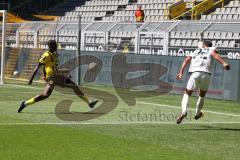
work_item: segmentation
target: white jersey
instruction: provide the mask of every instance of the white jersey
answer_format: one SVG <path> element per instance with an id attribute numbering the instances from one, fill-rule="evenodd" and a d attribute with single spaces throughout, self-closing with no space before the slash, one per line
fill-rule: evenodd
<path id="1" fill-rule="evenodd" d="M 211 61 L 212 57 L 211 55 L 212 51 L 216 50 L 216 48 L 214 47 L 210 47 L 208 48 L 201 48 L 196 50 L 192 53 L 190 55 L 191 59 L 192 57 L 191 63 L 189 68 L 189 72 L 191 73 L 196 72 L 202 72 L 211 73 Z"/>

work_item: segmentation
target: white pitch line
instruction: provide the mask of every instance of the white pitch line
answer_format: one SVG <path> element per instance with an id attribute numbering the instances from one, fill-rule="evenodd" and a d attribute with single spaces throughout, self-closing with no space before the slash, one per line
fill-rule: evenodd
<path id="1" fill-rule="evenodd" d="M 6 126 L 23 125 L 125 125 L 130 124 L 128 125 L 133 125 L 140 124 L 138 125 L 147 124 L 152 124 L 169 125 L 176 125 L 176 122 L 95 122 L 97 123 L 91 122 L 82 122 L 76 123 L 76 122 L 74 123 L 0 123 L 0 126 Z M 199 125 L 214 124 L 240 124 L 240 122 L 185 122 L 180 125 L 189 124 Z"/>
<path id="2" fill-rule="evenodd" d="M 146 102 L 142 101 L 137 101 L 137 103 L 148 105 L 163 107 L 170 108 L 180 109 L 181 107 L 176 106 L 172 105 L 161 104 L 153 103 Z M 223 115 L 227 116 L 240 117 L 240 115 L 236 114 L 228 113 L 219 112 L 206 110 L 203 110 L 204 112 L 218 115 Z M 43 90 L 41 88 L 37 87 L 26 86 L 18 85 L 10 84 L 6 84 L 4 85 L 17 87 L 28 88 L 34 89 L 41 90 L 39 89 Z M 107 97 L 106 97 L 102 97 L 106 99 L 112 99 Z M 191 109 L 189 110 L 195 111 L 195 109 Z M 119 99 L 117 100 L 121 101 L 123 100 Z M 57 92 L 57 93 L 62 94 L 62 93 Z"/>
<path id="3" fill-rule="evenodd" d="M 137 101 L 137 103 L 149 105 L 156 106 L 164 107 L 171 108 L 177 108 L 177 109 L 181 108 L 181 107 L 170 105 L 158 104 L 154 103 L 150 103 L 141 101 Z M 240 117 L 240 115 L 228 113 L 216 112 L 215 111 L 203 110 L 205 112 L 214 114 L 223 115 L 232 116 L 236 117 Z M 190 110 L 195 111 L 195 109 L 191 109 L 190 107 Z"/>
<path id="4" fill-rule="evenodd" d="M 3 85 L 15 87 L 26 88 L 39 90 L 42 88 L 37 87 L 27 86 L 19 85 L 9 84 L 5 84 Z"/>

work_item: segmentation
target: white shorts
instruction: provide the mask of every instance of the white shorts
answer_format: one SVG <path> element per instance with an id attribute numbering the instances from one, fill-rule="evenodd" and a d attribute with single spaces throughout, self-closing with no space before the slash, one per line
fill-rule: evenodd
<path id="1" fill-rule="evenodd" d="M 201 72 L 193 72 L 190 77 L 187 85 L 187 90 L 194 90 L 195 88 L 199 88 L 201 90 L 206 91 L 208 90 L 211 78 L 211 75 L 209 73 Z"/>

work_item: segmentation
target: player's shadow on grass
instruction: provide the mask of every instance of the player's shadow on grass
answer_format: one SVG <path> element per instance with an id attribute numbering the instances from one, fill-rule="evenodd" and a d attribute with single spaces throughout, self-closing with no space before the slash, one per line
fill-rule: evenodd
<path id="1" fill-rule="evenodd" d="M 224 131 L 236 131 L 240 132 L 240 128 L 231 128 L 221 127 L 207 126 L 203 126 L 203 128 L 199 128 L 185 129 L 183 130 L 190 130 L 205 131 L 213 130 Z"/>
<path id="2" fill-rule="evenodd" d="M 53 112 L 31 112 L 27 111 L 29 112 L 22 112 L 22 114 L 34 114 L 32 115 L 37 114 L 47 114 L 45 115 L 50 114 L 56 114 Z"/>
<path id="3" fill-rule="evenodd" d="M 40 114 L 45 115 L 49 115 L 47 114 L 52 115 L 56 113 L 53 112 L 21 112 L 24 114 L 31 114 L 35 115 L 33 114 L 39 115 Z M 64 115 L 64 114 L 68 114 L 68 115 L 73 113 L 75 112 L 69 112 L 71 113 L 65 112 L 66 113 L 62 112 L 64 113 L 58 113 Z M 77 111 L 76 113 L 78 113 Z"/>
<path id="4" fill-rule="evenodd" d="M 85 114 L 90 114 L 88 115 L 95 114 L 105 114 L 103 113 L 98 112 L 100 113 L 91 113 L 87 112 L 89 113 L 85 112 L 66 112 L 64 113 L 63 111 L 62 113 L 58 113 L 64 115 L 65 114 L 69 114 L 67 115 L 72 114 L 80 114 L 78 113 Z M 28 114 L 56 114 L 53 112 L 23 112 L 21 113 Z"/>

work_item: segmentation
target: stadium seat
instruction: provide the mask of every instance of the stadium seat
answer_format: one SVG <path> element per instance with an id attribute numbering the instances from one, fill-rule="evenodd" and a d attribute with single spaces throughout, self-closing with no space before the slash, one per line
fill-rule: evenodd
<path id="1" fill-rule="evenodd" d="M 238 19 L 238 15 L 236 14 L 233 15 L 233 20 L 237 20 Z"/>
<path id="2" fill-rule="evenodd" d="M 192 46 L 192 40 L 190 38 L 188 41 L 187 39 L 186 46 Z"/>
<path id="3" fill-rule="evenodd" d="M 170 46 L 175 46 L 175 39 L 172 39 L 170 42 Z"/>
<path id="4" fill-rule="evenodd" d="M 223 47 L 229 47 L 229 40 L 228 42 L 227 40 L 223 42 Z"/>
<path id="5" fill-rule="evenodd" d="M 230 41 L 229 46 L 230 47 L 235 47 L 235 41 Z"/>
<path id="6" fill-rule="evenodd" d="M 133 23 L 131 22 L 135 22 L 134 14 L 137 7 L 141 5 L 144 10 L 145 14 L 145 21 L 144 25 L 147 25 L 153 22 L 162 21 L 161 23 L 167 23 L 166 18 L 164 15 L 164 9 L 176 1 L 162 0 L 164 1 L 154 0 L 139 0 L 135 3 L 129 3 L 129 0 L 90 0 L 86 1 L 84 5 L 75 7 L 74 10 L 66 12 L 64 16 L 59 18 L 59 23 L 65 27 L 61 28 L 58 32 L 58 36 L 60 42 L 71 43 L 77 43 L 77 29 L 72 29 L 65 26 L 71 26 L 71 24 L 77 24 L 79 19 L 80 14 L 82 18 L 82 23 L 88 22 L 85 24 L 90 25 L 99 18 L 99 21 L 108 22 L 106 21 Z M 224 27 L 215 28 L 209 31 L 207 25 L 205 27 L 204 21 L 202 28 L 198 29 L 193 27 L 189 27 L 189 30 L 185 28 L 185 30 L 181 29 L 174 29 L 165 32 L 170 32 L 170 37 L 169 42 L 171 46 L 187 46 L 196 45 L 196 43 L 201 36 L 200 33 L 205 29 L 207 30 L 203 32 L 203 38 L 213 40 L 219 46 L 221 45 L 226 47 L 235 45 L 235 40 L 239 40 L 239 33 L 235 33 L 236 31 L 231 32 L 226 30 Z M 240 9 L 239 0 L 230 1 L 230 3 L 222 8 L 217 8 L 215 11 L 208 15 L 202 15 L 201 19 L 205 21 L 206 20 L 212 21 L 213 24 L 216 21 L 226 21 L 226 25 L 228 20 L 236 20 L 236 21 L 240 19 Z M 116 43 L 120 43 L 122 38 L 128 38 L 132 41 L 136 33 L 128 31 L 120 31 L 116 32 L 110 32 L 109 41 Z M 39 34 L 39 41 L 43 42 L 55 37 L 56 33 L 57 32 L 45 27 L 40 27 Z M 85 38 L 87 43 L 104 43 L 104 39 L 102 37 L 98 37 L 94 39 L 92 35 Z M 32 37 L 21 36 L 21 41 L 34 41 L 33 35 Z M 153 44 L 158 45 L 163 43 L 163 39 L 154 39 Z M 151 44 L 146 37 L 141 39 L 141 42 L 147 45 Z M 69 44 L 67 49 L 73 49 L 74 45 Z M 160 31 L 164 32 L 166 27 Z M 182 25 L 176 23 L 177 27 L 178 26 Z M 33 45 L 24 45 L 30 47 Z M 38 45 L 43 47 L 45 45 Z M 191 3 L 191 0 L 187 1 Z M 160 22 L 158 22 L 160 26 Z M 107 12 L 110 11 L 111 13 Z"/>
<path id="7" fill-rule="evenodd" d="M 212 15 L 211 18 L 212 20 L 216 20 L 217 19 L 217 15 Z"/>
<path id="8" fill-rule="evenodd" d="M 233 33 L 233 37 L 231 38 L 235 39 L 239 39 L 239 33 Z"/>
<path id="9" fill-rule="evenodd" d="M 197 48 L 199 40 L 194 40 L 192 44 L 195 48 L 196 46 Z"/>

